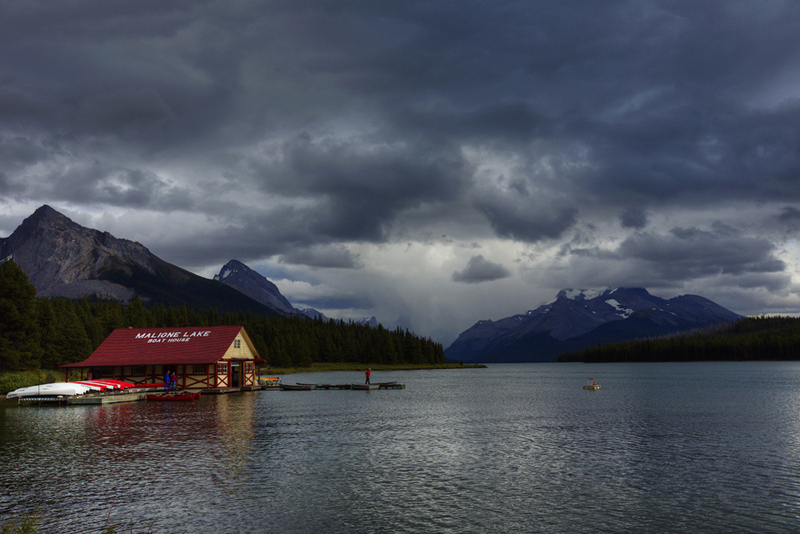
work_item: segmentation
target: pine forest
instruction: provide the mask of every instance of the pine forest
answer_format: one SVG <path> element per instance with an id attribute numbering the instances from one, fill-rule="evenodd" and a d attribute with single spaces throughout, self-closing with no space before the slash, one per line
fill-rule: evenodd
<path id="1" fill-rule="evenodd" d="M 302 316 L 275 318 L 243 313 L 219 313 L 213 309 L 200 311 L 185 307 L 146 306 L 139 298 L 127 304 L 106 301 L 55 299 L 36 297 L 36 289 L 30 284 L 26 275 L 12 260 L 0 263 L 0 373 L 40 368 L 54 369 L 63 364 L 85 360 L 115 328 L 147 328 L 240 325 L 244 327 L 262 358 L 273 367 L 306 367 L 315 362 L 353 362 L 367 364 L 440 364 L 445 362 L 442 345 L 399 329 L 391 330 L 335 320 L 310 319 Z"/>
<path id="2" fill-rule="evenodd" d="M 597 363 L 606 362 L 674 362 L 697 361 L 800 360 L 800 317 L 774 317 L 762 316 L 745 318 L 731 323 L 662 338 L 646 339 L 598 346 L 560 355 L 556 361 Z"/>

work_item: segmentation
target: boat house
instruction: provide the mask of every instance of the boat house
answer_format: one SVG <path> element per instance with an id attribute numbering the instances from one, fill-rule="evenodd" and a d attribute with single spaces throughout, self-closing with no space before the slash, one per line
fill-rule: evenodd
<path id="1" fill-rule="evenodd" d="M 115 329 L 85 361 L 63 365 L 68 375 L 70 369 L 80 369 L 82 380 L 86 371 L 87 378 L 109 378 L 131 382 L 138 385 L 161 385 L 165 371 L 174 371 L 179 387 L 183 389 L 241 389 L 256 385 L 257 375 L 256 365 L 264 360 L 259 356 L 251 340 L 242 326 L 223 326 L 217 327 L 162 328 L 142 329 Z"/>

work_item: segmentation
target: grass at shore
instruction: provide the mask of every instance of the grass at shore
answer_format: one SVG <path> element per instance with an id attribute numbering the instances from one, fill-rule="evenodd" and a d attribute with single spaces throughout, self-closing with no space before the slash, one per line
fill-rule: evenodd
<path id="1" fill-rule="evenodd" d="M 339 363 L 323 363 L 314 363 L 309 367 L 262 367 L 260 371 L 260 376 L 281 375 L 285 375 L 297 373 L 325 372 L 348 371 L 365 371 L 368 367 L 375 371 L 425 370 L 436 369 L 454 369 L 485 368 L 485 364 L 401 364 L 395 365 L 373 364 L 364 364 L 351 362 Z"/>

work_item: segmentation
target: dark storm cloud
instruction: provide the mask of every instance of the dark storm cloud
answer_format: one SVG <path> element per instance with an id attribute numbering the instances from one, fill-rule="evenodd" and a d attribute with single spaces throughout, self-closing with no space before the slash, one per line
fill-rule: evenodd
<path id="1" fill-rule="evenodd" d="M 781 211 L 780 215 L 778 216 L 778 220 L 787 227 L 794 230 L 800 228 L 800 209 L 793 206 L 785 206 Z"/>
<path id="2" fill-rule="evenodd" d="M 96 162 L 88 166 L 79 166 L 67 169 L 55 169 L 50 173 L 51 191 L 61 198 L 77 203 L 101 203 L 106 205 L 169 211 L 190 209 L 193 203 L 189 189 L 172 186 L 151 172 L 134 169 L 107 167 Z"/>
<path id="3" fill-rule="evenodd" d="M 223 158 L 239 144 L 256 138 L 287 139 L 287 157 L 261 182 L 265 190 L 286 193 L 289 186 L 322 203 L 318 217 L 308 218 L 309 227 L 327 237 L 382 240 L 398 213 L 424 202 L 452 202 L 473 185 L 471 169 L 459 155 L 461 143 L 512 150 L 524 174 L 542 158 L 531 146 L 543 142 L 583 150 L 588 168 L 577 174 L 561 166 L 556 179 L 543 185 L 554 194 L 571 196 L 578 202 L 628 203 L 636 200 L 642 206 L 752 198 L 798 198 L 800 106 L 789 99 L 779 108 L 755 105 L 780 89 L 780 74 L 796 69 L 798 7 L 791 3 L 762 6 L 711 1 L 700 5 L 653 2 L 613 2 L 505 3 L 500 7 L 476 1 L 455 6 L 441 2 L 318 3 L 299 0 L 292 2 L 123 2 L 114 4 L 10 2 L 2 24 L 0 61 L 8 74 L 0 81 L 0 108 L 4 127 L 16 134 L 37 132 L 67 143 L 71 158 L 91 157 L 92 151 L 119 143 L 128 148 L 191 158 L 197 150 Z M 532 220 L 523 208 L 496 197 L 473 206 L 486 213 L 498 236 L 534 240 L 561 235 L 580 214 L 564 202 Z M 315 130 L 355 121 L 368 123 L 375 136 L 329 137 Z M 311 133 L 306 144 L 291 131 L 299 127 Z"/>
<path id="4" fill-rule="evenodd" d="M 134 131 L 163 125 L 173 114 L 155 90 L 120 90 L 87 97 L 80 104 L 80 111 L 96 128 L 113 135 L 124 135 L 126 131 Z"/>
<path id="5" fill-rule="evenodd" d="M 577 218 L 578 210 L 571 202 L 561 199 L 556 199 L 549 201 L 512 191 L 508 194 L 498 193 L 484 195 L 475 202 L 476 207 L 485 214 L 498 236 L 523 241 L 538 241 L 544 239 L 558 237 L 575 224 Z"/>
<path id="6" fill-rule="evenodd" d="M 282 263 L 299 265 L 303 265 L 320 268 L 336 268 L 351 269 L 360 267 L 360 262 L 358 258 L 345 248 L 328 246 L 329 247 L 320 247 L 297 249 L 280 256 L 278 260 Z"/>
<path id="7" fill-rule="evenodd" d="M 470 283 L 479 283 L 497 280 L 509 277 L 512 274 L 503 266 L 485 259 L 481 254 L 471 257 L 466 267 L 461 271 L 455 271 L 452 275 L 452 280 L 457 282 Z"/>
<path id="8" fill-rule="evenodd" d="M 766 239 L 743 235 L 724 225 L 717 225 L 709 231 L 696 228 L 674 228 L 667 234 L 642 233 L 633 235 L 621 243 L 616 253 L 620 259 L 645 262 L 650 270 L 659 274 L 663 280 L 678 281 L 720 275 L 739 276 L 754 273 L 759 274 L 780 273 L 786 268 L 785 263 L 775 256 L 776 250 L 774 245 Z"/>
<path id="9" fill-rule="evenodd" d="M 316 205 L 305 210 L 306 224 L 315 234 L 326 238 L 380 241 L 396 215 L 403 210 L 419 207 L 423 203 L 447 202 L 455 199 L 464 185 L 463 172 L 465 164 L 459 156 L 448 151 L 432 152 L 427 147 L 383 144 L 343 142 L 326 139 L 316 142 L 306 133 L 286 142 L 277 162 L 254 162 L 253 166 L 265 190 L 292 198 L 316 199 Z"/>
<path id="10" fill-rule="evenodd" d="M 642 229 L 647 225 L 648 221 L 647 213 L 640 208 L 632 207 L 627 207 L 620 214 L 620 221 L 623 228 L 630 228 L 638 230 Z"/>
<path id="11" fill-rule="evenodd" d="M 81 206 L 74 211 L 148 211 L 156 217 L 182 212 L 202 227 L 173 225 L 158 245 L 176 263 L 203 266 L 237 257 L 243 261 L 277 259 L 292 265 L 353 270 L 362 264 L 342 243 L 393 243 L 444 233 L 458 245 L 494 237 L 547 256 L 547 247 L 564 245 L 564 254 L 633 264 L 665 282 L 708 277 L 737 277 L 741 287 L 779 287 L 784 266 L 767 232 L 791 232 L 798 227 L 800 177 L 800 4 L 789 2 L 670 2 L 657 0 L 528 2 L 354 1 L 147 0 L 111 2 L 5 1 L 0 22 L 0 192 L 8 202 Z M 745 236 L 731 229 L 732 207 L 765 205 L 764 227 L 752 221 Z M 465 281 L 493 275 L 490 262 L 477 260 L 456 274 Z M 658 226 L 678 213 L 691 213 L 694 228 L 666 229 Z M 621 232 L 616 249 L 597 236 L 608 228 Z M 725 216 L 730 226 L 705 227 Z"/>

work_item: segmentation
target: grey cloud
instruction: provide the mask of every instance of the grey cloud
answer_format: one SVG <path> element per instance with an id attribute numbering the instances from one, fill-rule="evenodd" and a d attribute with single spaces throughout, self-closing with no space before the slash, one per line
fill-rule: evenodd
<path id="1" fill-rule="evenodd" d="M 618 257 L 622 259 L 643 261 L 665 280 L 687 280 L 717 275 L 729 275 L 738 276 L 750 273 L 780 273 L 786 268 L 785 263 L 776 257 L 774 245 L 766 239 L 690 228 L 674 228 L 670 234 L 637 234 L 623 241 L 617 251 Z"/>
<path id="2" fill-rule="evenodd" d="M 154 128 L 164 124 L 173 114 L 155 90 L 119 90 L 108 93 L 87 97 L 81 104 L 81 112 L 101 129 L 108 132 L 122 134 L 130 130 L 138 130 Z"/>
<path id="3" fill-rule="evenodd" d="M 188 189 L 171 185 L 152 172 L 133 169 L 106 166 L 97 162 L 86 166 L 79 166 L 60 172 L 56 169 L 51 170 L 52 192 L 60 198 L 79 203 L 101 203 L 113 206 L 169 211 L 190 209 L 194 203 L 193 195 Z"/>
<path id="4" fill-rule="evenodd" d="M 280 255 L 279 260 L 282 263 L 301 265 L 320 268 L 331 268 L 352 269 L 360 267 L 360 262 L 358 256 L 351 253 L 349 250 L 342 247 L 330 246 L 320 247 L 297 249 L 291 251 L 285 254 Z"/>
<path id="5" fill-rule="evenodd" d="M 785 278 L 769 234 L 796 231 L 800 192 L 800 101 L 796 75 L 800 33 L 800 4 L 789 2 L 574 2 L 351 2 L 218 0 L 115 2 L 5 1 L 0 26 L 0 192 L 14 202 L 191 212 L 216 223 L 216 228 L 176 228 L 158 244 L 176 261 L 193 264 L 282 257 L 305 264 L 356 266 L 345 254 L 322 254 L 346 242 L 383 242 L 444 234 L 466 244 L 497 236 L 525 246 L 564 239 L 561 259 L 631 262 L 667 285 L 685 277 L 721 276 L 742 286 L 778 287 Z M 719 226 L 667 230 L 658 225 L 671 214 L 689 211 L 701 227 L 737 206 L 759 201 L 772 216 L 750 226 L 748 237 Z M 615 249 L 596 238 L 603 228 L 636 232 Z"/>
<path id="6" fill-rule="evenodd" d="M 404 210 L 418 207 L 424 203 L 446 202 L 455 198 L 463 184 L 463 171 L 465 164 L 458 155 L 448 152 L 433 153 L 424 147 L 415 146 L 365 143 L 345 142 L 325 139 L 314 143 L 309 134 L 303 134 L 286 143 L 281 153 L 275 158 L 252 162 L 252 167 L 260 176 L 263 190 L 291 197 L 315 199 L 316 204 L 307 210 L 305 225 L 317 235 L 340 239 L 380 241 L 396 216 Z"/>
<path id="7" fill-rule="evenodd" d="M 800 228 L 800 209 L 793 206 L 785 206 L 781 211 L 777 218 L 779 222 L 783 224 L 789 228 L 793 230 Z"/>
<path id="8" fill-rule="evenodd" d="M 623 228 L 630 228 L 640 230 L 647 226 L 648 220 L 647 213 L 642 208 L 629 207 L 620 212 L 620 221 Z"/>
<path id="9" fill-rule="evenodd" d="M 558 199 L 549 200 L 518 194 L 488 193 L 475 200 L 475 206 L 485 214 L 498 236 L 523 241 L 535 242 L 543 239 L 557 238 L 576 223 L 578 211 L 569 201 Z"/>
<path id="10" fill-rule="evenodd" d="M 452 280 L 457 282 L 470 283 L 479 283 L 497 280 L 509 277 L 511 274 L 507 269 L 500 264 L 492 262 L 484 258 L 482 254 L 471 257 L 466 267 L 461 271 L 455 271 L 452 275 Z"/>

